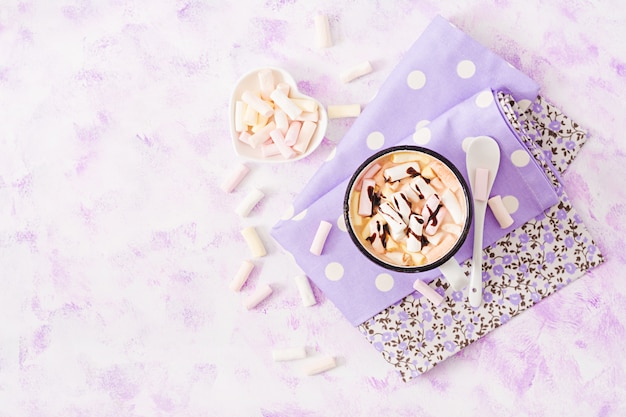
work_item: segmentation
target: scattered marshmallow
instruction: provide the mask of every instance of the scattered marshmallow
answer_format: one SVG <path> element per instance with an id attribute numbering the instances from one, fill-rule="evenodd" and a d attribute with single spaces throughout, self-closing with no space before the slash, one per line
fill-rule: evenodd
<path id="1" fill-rule="evenodd" d="M 265 195 L 263 192 L 255 188 L 253 188 L 239 204 L 234 211 L 241 217 L 246 217 L 250 212 L 258 203 Z"/>
<path id="2" fill-rule="evenodd" d="M 255 265 L 251 262 L 247 260 L 243 261 L 237 273 L 231 283 L 229 287 L 232 291 L 239 292 L 247 280 Z"/>
<path id="3" fill-rule="evenodd" d="M 330 356 L 325 356 L 321 357 L 315 358 L 310 359 L 304 369 L 305 374 L 310 376 L 318 374 L 332 369 L 336 367 L 336 362 L 334 357 Z"/>
<path id="4" fill-rule="evenodd" d="M 435 306 L 439 306 L 443 302 L 444 298 L 432 288 L 428 285 L 419 279 L 414 282 L 413 287 L 414 289 L 423 295 Z"/>
<path id="5" fill-rule="evenodd" d="M 328 105 L 327 110 L 328 118 L 344 118 L 355 117 L 359 116 L 361 112 L 361 108 L 360 104 L 350 104 L 346 105 Z"/>
<path id="6" fill-rule="evenodd" d="M 256 289 L 253 294 L 252 294 L 244 300 L 244 305 L 247 310 L 250 310 L 254 308 L 262 302 L 272 294 L 273 290 L 269 285 L 265 284 L 260 284 Z"/>
<path id="7" fill-rule="evenodd" d="M 303 346 L 299 347 L 287 348 L 280 349 L 276 349 L 272 350 L 272 357 L 275 362 L 296 360 L 306 358 L 307 354 L 306 353 L 306 348 Z"/>
<path id="8" fill-rule="evenodd" d="M 514 220 L 509 213 L 503 203 L 502 199 L 500 195 L 496 195 L 488 200 L 488 205 L 490 209 L 494 215 L 500 226 L 503 229 L 510 227 L 514 222 Z"/>
<path id="9" fill-rule="evenodd" d="M 246 165 L 242 164 L 238 164 L 232 171 L 221 185 L 221 189 L 225 192 L 228 193 L 232 192 L 248 173 L 250 169 Z"/>
<path id="10" fill-rule="evenodd" d="M 315 15 L 314 21 L 316 33 L 316 44 L 317 48 L 321 49 L 331 47 L 332 43 L 329 24 L 327 16 L 322 14 Z"/>
<path id="11" fill-rule="evenodd" d="M 249 247 L 251 253 L 254 258 L 259 258 L 265 256 L 267 253 L 263 243 L 257 233 L 255 227 L 247 227 L 241 231 L 241 233 Z"/>
<path id="12" fill-rule="evenodd" d="M 372 72 L 372 67 L 369 61 L 365 61 L 349 69 L 344 71 L 340 74 L 340 78 L 343 83 L 348 83 L 360 77 L 368 74 Z"/>
<path id="13" fill-rule="evenodd" d="M 489 197 L 488 195 L 489 181 L 489 170 L 484 168 L 475 168 L 474 187 L 473 189 L 474 193 L 474 198 L 478 201 L 487 201 Z"/>
<path id="14" fill-rule="evenodd" d="M 316 233 L 313 240 L 310 248 L 310 252 L 315 255 L 319 256 L 322 252 L 324 246 L 328 235 L 332 227 L 332 224 L 326 221 L 322 220 L 319 225 Z"/>
<path id="15" fill-rule="evenodd" d="M 307 276 L 303 274 L 295 276 L 296 287 L 297 286 L 302 302 L 305 307 L 309 307 L 315 305 L 317 302 L 313 293 L 311 285 L 309 280 Z"/>

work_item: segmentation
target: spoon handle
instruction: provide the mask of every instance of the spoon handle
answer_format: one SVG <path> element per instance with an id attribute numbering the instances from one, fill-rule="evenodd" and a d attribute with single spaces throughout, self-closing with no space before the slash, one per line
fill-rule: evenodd
<path id="1" fill-rule="evenodd" d="M 475 211 L 474 216 L 474 236 L 473 249 L 472 266 L 470 278 L 468 298 L 472 307 L 479 307 L 482 303 L 482 294 L 483 290 L 482 281 L 482 252 L 483 234 L 485 214 L 487 202 L 474 200 L 474 207 Z"/>

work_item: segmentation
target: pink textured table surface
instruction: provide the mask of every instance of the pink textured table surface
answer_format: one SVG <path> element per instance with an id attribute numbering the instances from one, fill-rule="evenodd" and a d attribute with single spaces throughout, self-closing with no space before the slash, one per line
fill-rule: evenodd
<path id="1" fill-rule="evenodd" d="M 626 116 L 626 8 L 617 0 L 596 4 L 568 1 L 408 1 L 366 2 L 275 0 L 226 2 L 204 1 L 7 1 L 0 5 L 0 416 L 407 416 L 508 415 L 626 416 L 626 286 L 624 282 L 626 234 Z M 240 74 L 267 64 L 289 70 L 305 93 L 313 95 L 325 105 L 359 103 L 365 107 L 406 50 L 438 13 L 540 83 L 543 95 L 590 131 L 590 138 L 562 180 L 571 199 L 607 259 L 604 264 L 413 381 L 404 384 L 397 373 L 318 290 L 316 306 L 304 308 L 292 279 L 300 270 L 270 239 L 269 230 L 349 128 L 353 119 L 330 120 L 326 141 L 311 157 L 290 165 L 251 165 L 252 171 L 235 192 L 225 195 L 218 186 L 237 160 L 228 138 L 227 107 L 231 87 Z M 238 231 L 247 226 L 256 226 L 269 251 L 239 295 L 227 288 L 249 250 Z M 305 345 L 310 356 L 335 355 L 339 366 L 323 375 L 305 376 L 303 361 L 274 363 L 271 349 Z M 334 47 L 316 50 L 313 17 L 318 11 L 329 15 Z M 260 282 L 271 282 L 276 292 L 256 310 L 246 311 L 241 302 Z M 247 218 L 240 219 L 233 210 L 253 185 L 263 189 L 266 196 Z M 374 72 L 349 84 L 340 83 L 339 73 L 366 59 L 373 63 Z"/>

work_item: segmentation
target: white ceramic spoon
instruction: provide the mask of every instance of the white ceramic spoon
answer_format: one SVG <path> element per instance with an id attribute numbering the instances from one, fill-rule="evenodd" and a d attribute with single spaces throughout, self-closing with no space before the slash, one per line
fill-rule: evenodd
<path id="1" fill-rule="evenodd" d="M 498 144 L 493 138 L 486 136 L 480 136 L 473 139 L 468 146 L 466 154 L 466 166 L 472 192 L 474 211 L 474 235 L 472 265 L 469 287 L 469 299 L 471 307 L 479 307 L 482 302 L 482 262 L 483 234 L 485 213 L 487 204 L 487 199 L 489 195 L 499 168 L 500 158 L 500 150 Z M 486 186 L 486 194 L 487 198 L 483 199 L 476 196 L 476 186 L 475 182 L 476 170 L 481 168 L 488 170 L 488 180 Z"/>
<path id="2" fill-rule="evenodd" d="M 293 162 L 309 156 L 322 142 L 326 132 L 328 121 L 327 113 L 323 105 L 317 100 L 300 92 L 296 82 L 292 76 L 282 68 L 274 67 L 266 67 L 272 71 L 275 83 L 286 82 L 290 87 L 290 97 L 307 99 L 315 101 L 318 105 L 319 113 L 319 118 L 316 129 L 309 145 L 305 152 L 291 159 L 285 159 L 279 156 L 265 158 L 262 156 L 260 147 L 254 149 L 238 140 L 239 134 L 235 128 L 235 101 L 240 100 L 244 90 L 258 90 L 258 72 L 265 68 L 258 68 L 250 71 L 242 76 L 236 83 L 231 94 L 229 106 L 229 120 L 231 139 L 235 152 L 240 156 L 246 159 L 258 162 L 273 163 Z"/>

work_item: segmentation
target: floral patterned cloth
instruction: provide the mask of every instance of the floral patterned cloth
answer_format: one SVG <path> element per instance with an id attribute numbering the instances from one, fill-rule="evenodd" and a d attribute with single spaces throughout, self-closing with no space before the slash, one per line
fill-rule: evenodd
<path id="1" fill-rule="evenodd" d="M 540 97 L 525 110 L 509 95 L 499 92 L 498 97 L 502 111 L 519 137 L 523 140 L 555 185 L 560 202 L 535 219 L 514 230 L 494 244 L 483 251 L 484 303 L 477 309 L 471 307 L 462 291 L 453 291 L 441 276 L 429 284 L 446 299 L 440 306 L 435 307 L 417 293 L 412 293 L 357 327 L 387 361 L 399 371 L 403 380 L 407 381 L 427 371 L 512 318 L 581 276 L 587 271 L 603 262 L 603 257 L 574 209 L 557 177 L 566 169 L 586 140 L 586 132 L 557 109 Z M 471 260 L 461 265 L 469 276 Z"/>

